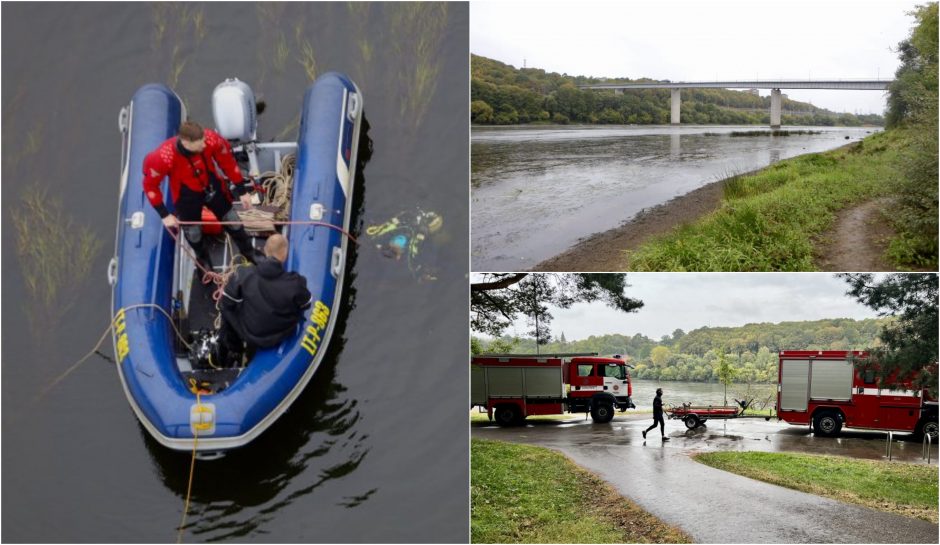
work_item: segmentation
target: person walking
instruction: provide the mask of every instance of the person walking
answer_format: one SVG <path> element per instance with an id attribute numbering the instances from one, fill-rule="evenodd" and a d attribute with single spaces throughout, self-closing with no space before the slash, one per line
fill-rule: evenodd
<path id="1" fill-rule="evenodd" d="M 641 433 L 645 441 L 647 433 L 655 428 L 659 424 L 662 436 L 662 441 L 667 441 L 670 439 L 665 436 L 664 427 L 665 426 L 663 413 L 662 398 L 663 392 L 661 388 L 657 388 L 653 403 L 653 424 Z"/>

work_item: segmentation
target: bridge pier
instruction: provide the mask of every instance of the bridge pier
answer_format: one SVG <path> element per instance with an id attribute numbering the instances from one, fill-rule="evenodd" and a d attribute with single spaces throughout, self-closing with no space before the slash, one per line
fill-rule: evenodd
<path id="1" fill-rule="evenodd" d="M 673 88 L 671 91 L 671 124 L 676 125 L 680 124 L 681 90 L 677 88 Z"/>
<path id="2" fill-rule="evenodd" d="M 781 90 L 776 88 L 771 90 L 771 100 L 770 123 L 771 129 L 779 129 L 781 125 L 781 117 L 782 103 Z"/>
<path id="3" fill-rule="evenodd" d="M 622 88 L 615 88 L 614 91 L 614 95 L 623 95 L 624 93 L 624 89 Z"/>

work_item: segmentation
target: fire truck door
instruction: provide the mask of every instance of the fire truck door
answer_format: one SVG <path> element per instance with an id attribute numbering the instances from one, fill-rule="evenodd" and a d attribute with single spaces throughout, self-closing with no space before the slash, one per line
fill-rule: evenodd
<path id="1" fill-rule="evenodd" d="M 595 371 L 595 364 L 591 363 L 579 363 L 572 366 L 571 373 L 569 378 L 572 392 L 603 391 L 604 378 Z"/>

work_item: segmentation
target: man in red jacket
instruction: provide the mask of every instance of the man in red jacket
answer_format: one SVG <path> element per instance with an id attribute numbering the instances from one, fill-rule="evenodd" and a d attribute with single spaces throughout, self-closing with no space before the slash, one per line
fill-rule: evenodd
<path id="1" fill-rule="evenodd" d="M 180 127 L 178 136 L 166 140 L 155 150 L 146 156 L 143 163 L 143 187 L 148 199 L 167 227 L 175 229 L 180 227 L 179 221 L 200 221 L 203 206 L 207 206 L 222 222 L 239 222 L 239 218 L 232 208 L 232 196 L 227 186 L 216 174 L 216 164 L 235 185 L 234 191 L 247 209 L 251 207 L 250 190 L 238 167 L 229 143 L 217 133 L 191 121 L 185 121 Z M 201 225 L 185 225 L 183 231 L 198 259 L 207 270 L 213 270 L 208 251 L 203 241 Z M 258 254 L 241 224 L 225 226 L 243 256 L 253 263 Z M 176 215 L 170 212 L 164 203 L 160 183 L 165 176 L 169 176 L 169 188 Z"/>

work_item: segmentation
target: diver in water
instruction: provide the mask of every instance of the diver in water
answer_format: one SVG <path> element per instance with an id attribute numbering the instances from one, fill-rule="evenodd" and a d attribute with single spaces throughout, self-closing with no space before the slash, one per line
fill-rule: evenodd
<path id="1" fill-rule="evenodd" d="M 420 257 L 422 246 L 438 232 L 443 225 L 443 219 L 438 213 L 431 211 L 425 211 L 417 207 L 414 210 L 400 213 L 381 224 L 368 226 L 365 233 L 374 239 L 376 247 L 385 256 L 398 261 L 404 259 L 413 275 L 421 281 L 431 281 L 436 280 L 433 266 L 423 263 Z"/>

